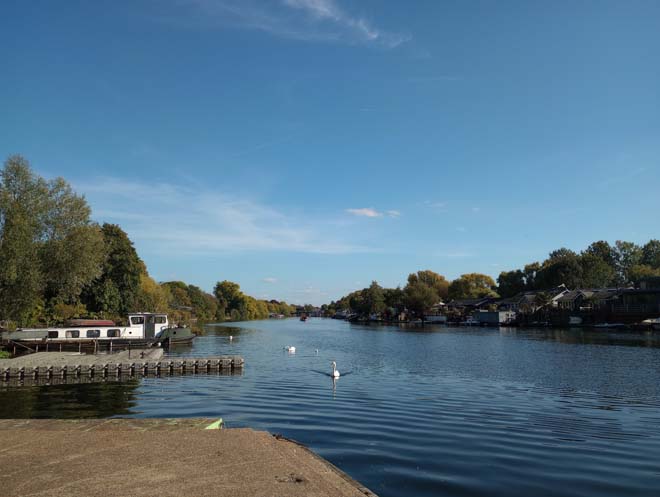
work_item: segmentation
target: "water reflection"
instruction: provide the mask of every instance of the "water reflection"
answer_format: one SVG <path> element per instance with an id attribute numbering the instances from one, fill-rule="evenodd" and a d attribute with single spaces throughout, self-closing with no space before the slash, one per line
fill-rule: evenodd
<path id="1" fill-rule="evenodd" d="M 23 386 L 12 388 L 6 388 L 0 395 L 0 418 L 38 418 L 42 417 L 65 418 L 101 418 L 113 416 L 134 414 L 137 401 L 136 392 L 141 380 L 133 379 L 128 381 L 118 382 L 109 381 L 92 383 L 86 382 L 79 382 L 75 384 L 68 384 L 37 386 Z"/>

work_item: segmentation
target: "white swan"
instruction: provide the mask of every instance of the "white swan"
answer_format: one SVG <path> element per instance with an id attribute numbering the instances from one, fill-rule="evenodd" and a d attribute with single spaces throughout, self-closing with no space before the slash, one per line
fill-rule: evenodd
<path id="1" fill-rule="evenodd" d="M 333 378 L 337 378 L 340 377 L 340 373 L 336 368 L 336 362 L 334 361 L 331 362 L 332 366 L 332 376 Z"/>
<path id="2" fill-rule="evenodd" d="M 290 353 L 292 353 L 292 354 L 296 352 L 296 348 L 293 346 L 288 346 L 284 348 Z"/>

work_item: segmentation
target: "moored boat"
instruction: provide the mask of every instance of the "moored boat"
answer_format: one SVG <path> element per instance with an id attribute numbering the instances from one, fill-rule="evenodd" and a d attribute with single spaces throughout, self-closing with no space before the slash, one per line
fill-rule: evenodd
<path id="1" fill-rule="evenodd" d="M 177 325 L 172 326 L 166 313 L 130 313 L 126 325 L 117 325 L 113 321 L 103 320 L 82 319 L 68 321 L 64 327 L 30 328 L 18 329 L 14 331 L 4 331 L 0 333 L 0 342 L 21 344 L 29 347 L 40 346 L 65 348 L 82 347 L 106 348 L 133 346 L 168 346 L 173 344 L 190 342 L 195 337 L 190 328 Z"/>

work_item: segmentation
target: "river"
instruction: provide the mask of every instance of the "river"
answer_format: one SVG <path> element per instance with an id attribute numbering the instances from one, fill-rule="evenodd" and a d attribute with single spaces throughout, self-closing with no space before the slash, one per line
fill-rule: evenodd
<path id="1" fill-rule="evenodd" d="M 312 318 L 305 323 L 294 319 L 262 321 L 211 326 L 190 347 L 171 351 L 172 355 L 238 354 L 244 356 L 247 365 L 239 376 L 210 375 L 151 378 L 120 383 L 8 388 L 0 388 L 0 417 L 223 417 L 228 427 L 250 427 L 282 434 L 305 444 L 383 497 L 406 496 L 576 496 L 585 497 L 660 496 L 660 335 L 648 333 L 633 334 L 550 329 L 535 330 L 427 327 L 362 326 L 334 320 Z M 334 382 L 329 375 L 333 359 L 342 376 Z M 283 350 L 288 345 L 297 347 L 294 355 Z"/>

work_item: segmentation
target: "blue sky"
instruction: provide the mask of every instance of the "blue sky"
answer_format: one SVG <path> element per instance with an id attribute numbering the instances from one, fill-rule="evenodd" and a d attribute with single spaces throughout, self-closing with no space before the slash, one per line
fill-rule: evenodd
<path id="1" fill-rule="evenodd" d="M 321 304 L 377 280 L 388 287 L 404 283 L 408 272 L 429 268 L 453 278 L 472 270 L 492 275 L 545 257 L 550 250 L 563 246 L 579 250 L 596 239 L 643 241 L 660 236 L 660 5 L 658 1 L 437 1 L 254 0 L 4 1 L 0 5 L 0 156 L 22 153 L 41 175 L 66 177 L 90 201 L 96 221 L 118 223 L 128 232 L 156 280 L 182 279 L 210 291 L 217 280 L 231 279 L 253 296 Z"/>

